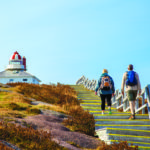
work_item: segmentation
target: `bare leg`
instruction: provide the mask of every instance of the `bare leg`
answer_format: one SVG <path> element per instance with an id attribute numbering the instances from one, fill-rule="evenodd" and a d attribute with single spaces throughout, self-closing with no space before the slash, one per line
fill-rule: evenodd
<path id="1" fill-rule="evenodd" d="M 134 113 L 135 105 L 135 101 L 129 101 L 130 108 L 132 116 Z"/>
<path id="2" fill-rule="evenodd" d="M 135 101 L 133 101 L 133 111 L 135 114 Z"/>

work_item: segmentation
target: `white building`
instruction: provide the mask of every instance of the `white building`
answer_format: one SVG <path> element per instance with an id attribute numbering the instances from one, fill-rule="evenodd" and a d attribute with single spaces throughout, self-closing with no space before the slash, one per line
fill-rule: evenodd
<path id="1" fill-rule="evenodd" d="M 28 83 L 39 84 L 39 82 L 41 82 L 37 77 L 27 72 L 26 71 L 26 58 L 24 57 L 22 58 L 17 51 L 10 57 L 9 62 L 9 64 L 6 69 L 5 71 L 0 72 L 0 83 L 6 84 L 6 83 L 23 82 Z"/>

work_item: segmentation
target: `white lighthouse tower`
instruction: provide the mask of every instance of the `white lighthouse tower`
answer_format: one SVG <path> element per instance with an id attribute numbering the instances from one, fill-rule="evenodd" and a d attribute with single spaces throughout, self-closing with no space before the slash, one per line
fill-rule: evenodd
<path id="1" fill-rule="evenodd" d="M 39 82 L 41 82 L 38 78 L 31 74 L 26 71 L 27 70 L 26 67 L 26 59 L 25 57 L 21 57 L 17 51 L 10 57 L 9 62 L 9 64 L 6 69 L 5 71 L 0 72 L 0 83 L 7 84 L 5 83 L 21 82 L 37 84 L 39 84 Z"/>

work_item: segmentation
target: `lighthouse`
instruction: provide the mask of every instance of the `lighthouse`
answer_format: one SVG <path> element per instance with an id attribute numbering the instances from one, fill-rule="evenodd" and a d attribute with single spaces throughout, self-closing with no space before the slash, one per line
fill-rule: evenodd
<path id="1" fill-rule="evenodd" d="M 17 51 L 15 52 L 14 53 L 10 58 L 9 60 L 9 64 L 6 69 L 9 70 L 16 70 L 21 71 L 25 70 L 26 72 L 26 58 L 24 57 L 22 58 Z"/>
<path id="2" fill-rule="evenodd" d="M 0 72 L 0 83 L 6 84 L 7 83 L 21 82 L 28 83 L 39 84 L 39 82 L 41 82 L 37 77 L 27 72 L 26 61 L 26 60 L 25 56 L 22 57 L 16 50 L 11 57 L 10 57 L 8 66 L 7 67 L 5 71 Z"/>

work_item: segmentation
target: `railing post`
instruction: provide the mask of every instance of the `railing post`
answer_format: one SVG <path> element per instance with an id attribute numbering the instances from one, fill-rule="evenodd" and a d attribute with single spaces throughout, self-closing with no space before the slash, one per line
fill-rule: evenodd
<path id="1" fill-rule="evenodd" d="M 129 100 L 127 100 L 127 107 L 129 107 Z"/>
<path id="2" fill-rule="evenodd" d="M 117 99 L 116 108 L 119 106 L 119 99 L 121 98 Z"/>
<path id="3" fill-rule="evenodd" d="M 123 110 L 124 112 L 127 107 L 127 102 L 126 100 L 123 104 Z"/>
<path id="4" fill-rule="evenodd" d="M 139 107 L 139 98 L 137 98 L 136 101 L 135 108 L 135 112 Z M 139 114 L 139 112 L 136 113 Z"/>
<path id="5" fill-rule="evenodd" d="M 112 98 L 112 103 L 114 103 L 116 99 L 116 95 L 114 93 L 114 96 Z"/>
<path id="6" fill-rule="evenodd" d="M 145 92 L 142 96 L 142 105 L 146 104 L 145 103 Z M 145 109 L 146 108 L 142 109 L 142 114 L 145 114 Z"/>
<path id="7" fill-rule="evenodd" d="M 150 88 L 150 85 L 147 85 L 146 90 L 147 102 L 147 106 L 149 117 L 150 120 L 150 90 L 149 92 Z"/>
<path id="8" fill-rule="evenodd" d="M 119 94 L 119 90 L 116 90 L 115 92 L 116 94 L 116 98 Z"/>

